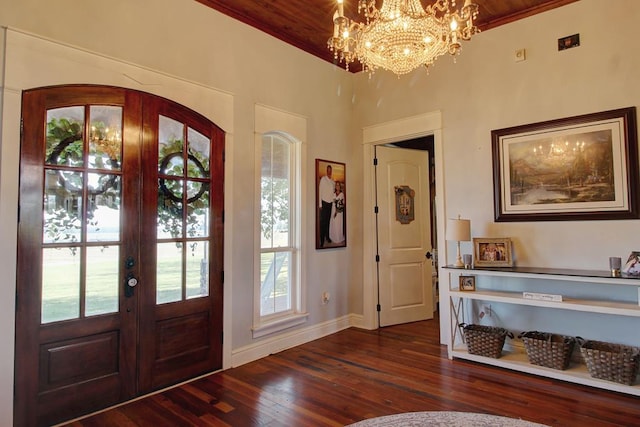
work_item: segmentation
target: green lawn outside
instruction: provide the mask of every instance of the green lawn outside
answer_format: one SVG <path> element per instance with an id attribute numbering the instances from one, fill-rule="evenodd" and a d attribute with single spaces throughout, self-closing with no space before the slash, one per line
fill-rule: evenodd
<path id="1" fill-rule="evenodd" d="M 43 249 L 43 290 L 42 323 L 79 318 L 80 305 L 80 250 L 73 253 L 69 248 L 50 249 Z M 119 255 L 117 246 L 103 248 L 89 247 L 88 252 L 85 311 L 87 316 L 117 312 L 119 293 L 125 287 L 118 278 Z M 180 300 L 182 279 L 181 262 L 181 254 L 174 243 L 159 245 L 159 252 L 157 272 L 157 303 L 166 303 Z M 201 256 L 188 254 L 187 259 L 187 298 L 201 296 L 200 272 Z M 143 282 L 138 286 L 144 286 Z"/>

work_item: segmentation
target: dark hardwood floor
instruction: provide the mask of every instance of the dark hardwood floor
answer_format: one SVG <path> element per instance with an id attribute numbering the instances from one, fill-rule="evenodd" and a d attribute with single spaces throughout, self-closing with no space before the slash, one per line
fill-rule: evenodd
<path id="1" fill-rule="evenodd" d="M 640 398 L 515 372 L 465 361 L 446 359 L 446 347 L 439 345 L 437 321 L 432 320 L 368 331 L 352 328 L 236 368 L 230 369 L 68 424 L 73 427 L 126 426 L 343 426 L 366 418 L 411 411 L 454 411 L 477 412 L 519 418 L 552 426 L 640 426 Z"/>

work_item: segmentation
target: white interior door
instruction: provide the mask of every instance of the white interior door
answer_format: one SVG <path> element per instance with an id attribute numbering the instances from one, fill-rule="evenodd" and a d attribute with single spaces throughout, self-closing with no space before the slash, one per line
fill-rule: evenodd
<path id="1" fill-rule="evenodd" d="M 380 260 L 379 267 L 380 326 L 386 326 L 433 318 L 432 266 L 431 260 L 426 258 L 426 253 L 431 251 L 430 222 L 430 199 L 429 190 L 428 155 L 426 151 L 392 148 L 379 146 L 375 148 L 377 160 L 378 238 Z"/>

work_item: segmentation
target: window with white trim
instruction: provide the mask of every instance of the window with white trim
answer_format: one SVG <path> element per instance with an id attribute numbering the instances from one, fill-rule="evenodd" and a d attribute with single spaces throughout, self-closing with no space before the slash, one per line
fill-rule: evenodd
<path id="1" fill-rule="evenodd" d="M 258 337 L 305 322 L 307 316 L 304 312 L 300 275 L 300 187 L 301 143 L 292 136 L 283 132 L 266 132 L 261 135 L 259 146 L 260 169 L 259 196 L 259 227 L 260 245 L 256 277 L 253 337 Z"/>

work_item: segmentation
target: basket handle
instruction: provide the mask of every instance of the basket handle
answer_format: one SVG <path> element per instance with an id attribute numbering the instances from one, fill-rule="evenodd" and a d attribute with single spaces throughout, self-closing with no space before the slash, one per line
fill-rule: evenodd
<path id="1" fill-rule="evenodd" d="M 518 334 L 517 338 L 520 339 L 527 334 L 541 334 L 540 332 L 536 331 L 523 331 L 519 334 Z"/>

